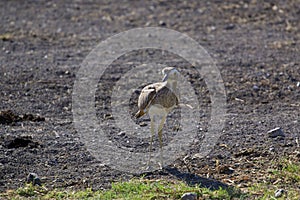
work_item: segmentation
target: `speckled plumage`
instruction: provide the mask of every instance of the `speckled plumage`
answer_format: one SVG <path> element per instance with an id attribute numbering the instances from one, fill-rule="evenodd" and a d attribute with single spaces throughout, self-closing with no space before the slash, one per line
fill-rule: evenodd
<path id="1" fill-rule="evenodd" d="M 176 92 L 173 92 L 171 88 L 167 86 L 167 82 L 160 82 L 148 85 L 142 89 L 141 93 L 138 100 L 138 104 L 139 110 L 136 116 L 138 118 L 142 116 L 146 113 L 147 113 L 150 107 L 154 105 L 161 108 L 166 110 L 166 112 L 170 112 L 173 107 L 177 105 L 178 105 L 178 99 L 175 93 Z"/>
<path id="2" fill-rule="evenodd" d="M 139 118 L 143 116 L 144 114 L 148 113 L 150 117 L 151 123 L 150 130 L 151 130 L 150 153 L 149 161 L 150 163 L 152 146 L 154 131 L 154 116 L 159 116 L 161 120 L 158 127 L 158 134 L 160 143 L 161 157 L 161 161 L 160 166 L 163 167 L 162 150 L 162 130 L 168 114 L 171 110 L 179 104 L 177 85 L 177 81 L 179 77 L 179 72 L 175 68 L 171 67 L 167 67 L 162 70 L 164 77 L 162 81 L 145 86 L 142 90 L 138 100 L 138 105 L 139 111 L 135 115 L 135 117 Z"/>

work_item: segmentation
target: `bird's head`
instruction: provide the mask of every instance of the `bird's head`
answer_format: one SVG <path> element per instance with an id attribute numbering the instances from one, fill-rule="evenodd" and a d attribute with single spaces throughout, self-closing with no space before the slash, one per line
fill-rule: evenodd
<path id="1" fill-rule="evenodd" d="M 175 81 L 177 81 L 179 77 L 179 73 L 180 74 L 178 70 L 176 68 L 172 67 L 167 67 L 163 69 L 162 72 L 164 76 L 162 81 L 164 82 L 168 80 Z"/>

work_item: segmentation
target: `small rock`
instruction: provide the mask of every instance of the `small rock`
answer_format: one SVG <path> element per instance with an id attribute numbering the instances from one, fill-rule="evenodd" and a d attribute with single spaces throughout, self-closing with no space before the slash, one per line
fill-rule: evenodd
<path id="1" fill-rule="evenodd" d="M 228 24 L 225 28 L 225 30 L 231 30 L 235 28 L 235 25 L 233 24 Z"/>
<path id="2" fill-rule="evenodd" d="M 212 32 L 216 30 L 217 28 L 215 26 L 211 26 L 207 28 L 209 32 Z"/>
<path id="3" fill-rule="evenodd" d="M 280 137 L 285 137 L 285 135 L 281 128 L 279 127 L 277 127 L 267 132 L 269 136 L 269 137 L 273 138 Z"/>
<path id="4" fill-rule="evenodd" d="M 203 156 L 201 153 L 197 153 L 192 156 L 192 160 L 196 159 L 200 159 L 204 157 Z"/>
<path id="5" fill-rule="evenodd" d="M 41 186 L 41 181 L 37 174 L 35 173 L 30 173 L 27 177 L 27 183 L 32 183 L 33 185 L 37 185 Z"/>
<path id="6" fill-rule="evenodd" d="M 159 25 L 164 26 L 166 26 L 166 22 L 165 22 L 161 20 L 159 21 Z"/>
<path id="7" fill-rule="evenodd" d="M 278 8 L 275 4 L 272 8 L 273 11 L 277 11 L 278 9 Z"/>
<path id="8" fill-rule="evenodd" d="M 299 87 L 300 87 L 300 82 L 297 82 L 296 86 Z"/>
<path id="9" fill-rule="evenodd" d="M 125 132 L 123 131 L 120 132 L 116 135 L 121 136 L 125 136 Z"/>
<path id="10" fill-rule="evenodd" d="M 223 166 L 218 166 L 217 169 L 218 173 L 223 174 L 230 174 L 234 173 L 234 169 L 226 165 L 221 165 Z"/>
<path id="11" fill-rule="evenodd" d="M 111 114 L 110 114 L 104 114 L 104 118 L 109 120 L 114 118 L 113 117 Z"/>
<path id="12" fill-rule="evenodd" d="M 253 88 L 254 91 L 259 91 L 259 87 L 256 85 L 254 85 Z"/>
<path id="13" fill-rule="evenodd" d="M 269 149 L 269 152 L 275 152 L 275 149 L 272 145 Z"/>
<path id="14" fill-rule="evenodd" d="M 147 126 L 147 123 L 143 122 L 141 122 L 138 124 L 142 127 L 143 127 Z"/>
<path id="15" fill-rule="evenodd" d="M 275 193 L 275 198 L 277 198 L 282 197 L 282 196 L 286 191 L 283 189 L 278 189 Z"/>
<path id="16" fill-rule="evenodd" d="M 182 195 L 181 200 L 197 200 L 197 194 L 195 193 L 186 193 Z"/>

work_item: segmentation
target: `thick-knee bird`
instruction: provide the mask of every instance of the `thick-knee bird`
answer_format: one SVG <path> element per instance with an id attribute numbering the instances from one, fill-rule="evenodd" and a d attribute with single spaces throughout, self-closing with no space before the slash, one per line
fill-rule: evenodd
<path id="1" fill-rule="evenodd" d="M 158 128 L 158 133 L 160 146 L 160 150 L 161 154 L 160 153 L 161 163 L 160 162 L 161 168 L 163 164 L 162 153 L 162 130 L 168 114 L 171 110 L 179 104 L 179 93 L 177 87 L 177 82 L 180 74 L 176 68 L 172 67 L 167 67 L 162 70 L 164 76 L 162 82 L 159 82 L 148 85 L 143 88 L 138 99 L 138 106 L 139 110 L 135 115 L 136 118 L 139 118 L 148 113 L 151 121 L 150 129 L 151 133 L 150 148 L 150 154 L 149 161 L 150 163 L 154 131 L 155 118 L 157 117 L 160 121 Z"/>

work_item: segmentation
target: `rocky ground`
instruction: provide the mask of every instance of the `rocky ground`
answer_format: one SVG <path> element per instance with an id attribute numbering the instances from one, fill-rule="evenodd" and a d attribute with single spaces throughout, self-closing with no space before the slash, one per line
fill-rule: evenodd
<path id="1" fill-rule="evenodd" d="M 72 113 L 72 92 L 76 74 L 83 60 L 98 43 L 117 33 L 139 27 L 155 26 L 173 29 L 186 34 L 194 39 L 206 49 L 216 62 L 222 76 L 227 94 L 227 112 L 225 126 L 221 137 L 211 153 L 205 158 L 197 158 L 197 144 L 191 148 L 188 156 L 179 158 L 165 170 L 148 173 L 145 177 L 183 179 L 190 183 L 200 183 L 209 187 L 233 185 L 242 187 L 254 181 L 265 181 L 267 165 L 280 158 L 291 155 L 299 161 L 300 117 L 300 31 L 300 2 L 296 0 L 256 1 L 180 1 L 175 4 L 167 1 L 54 1 L 0 1 L 0 59 L 0 101 L 0 191 L 21 187 L 30 171 L 37 173 L 46 187 L 80 188 L 91 187 L 96 189 L 109 187 L 112 181 L 126 180 L 134 175 L 112 169 L 98 161 L 89 153 L 74 127 Z M 175 56 L 158 51 L 148 51 L 144 50 L 130 53 L 121 57 L 111 66 L 99 85 L 96 95 L 97 116 L 109 120 L 110 108 L 104 105 L 109 105 L 109 92 L 115 81 L 121 77 L 129 62 L 143 63 L 163 60 L 167 65 Z M 203 130 L 207 129 L 209 118 L 209 92 L 202 81 L 195 89 L 204 111 L 202 126 Z M 144 147 L 139 147 L 134 139 L 126 144 L 120 134 L 114 138 L 119 145 L 131 146 L 138 151 L 149 146 L 146 139 Z M 178 68 L 185 69 L 187 62 L 180 60 L 175 62 Z M 267 132 L 277 127 L 282 128 L 278 135 Z M 108 124 L 107 134 L 114 134 L 115 128 Z M 189 82 L 199 82 L 199 77 L 191 75 Z M 132 97 L 131 108 L 136 111 L 136 101 Z M 145 127 L 148 131 L 149 121 L 144 118 Z"/>

